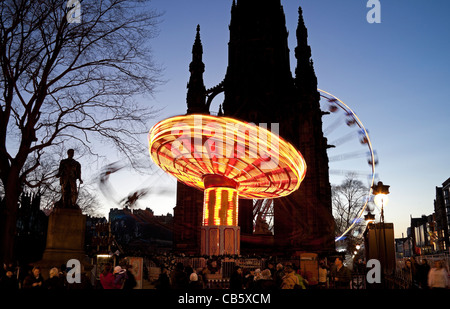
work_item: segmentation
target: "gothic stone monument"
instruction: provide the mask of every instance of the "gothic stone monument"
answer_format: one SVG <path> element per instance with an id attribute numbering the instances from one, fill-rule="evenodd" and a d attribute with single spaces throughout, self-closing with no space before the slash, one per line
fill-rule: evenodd
<path id="1" fill-rule="evenodd" d="M 320 94 L 317 89 L 317 80 L 312 59 L 311 48 L 308 43 L 308 34 L 302 10 L 299 6 L 296 34 L 297 44 L 293 52 L 297 63 L 294 76 L 291 70 L 286 20 L 281 0 L 233 0 L 229 28 L 230 36 L 228 46 L 228 66 L 223 81 L 211 88 L 206 89 L 203 78 L 205 66 L 202 61 L 203 49 L 200 37 L 200 27 L 197 27 L 197 32 L 192 51 L 192 61 L 189 66 L 190 76 L 187 88 L 187 114 L 210 114 L 211 100 L 222 91 L 225 99 L 219 110 L 218 115 L 258 124 L 279 124 L 279 135 L 302 153 L 308 166 L 308 170 L 300 188 L 291 195 L 274 200 L 274 235 L 261 235 L 260 230 L 253 231 L 253 200 L 239 200 L 239 224 L 242 237 L 241 253 L 253 253 L 257 251 L 279 253 L 313 252 L 326 254 L 335 252 L 334 230 L 327 150 L 329 146 L 322 130 L 322 112 L 320 108 Z M 176 251 L 189 254 L 199 253 L 200 231 L 202 216 L 203 193 L 178 181 L 176 204 L 174 211 L 174 242 Z"/>
<path id="2" fill-rule="evenodd" d="M 77 204 L 78 193 L 77 180 L 82 184 L 81 175 L 81 167 L 80 163 L 73 159 L 74 149 L 68 149 L 68 158 L 61 161 L 56 177 L 60 178 L 61 190 L 61 199 L 55 203 L 55 207 L 49 217 L 46 247 L 42 259 L 38 264 L 41 268 L 41 272 L 44 277 L 48 277 L 48 270 L 53 267 L 60 269 L 61 265 L 66 265 L 69 260 L 76 259 L 80 261 L 82 268 L 85 257 L 84 247 L 86 222 L 86 216 L 82 214 L 81 210 Z"/>

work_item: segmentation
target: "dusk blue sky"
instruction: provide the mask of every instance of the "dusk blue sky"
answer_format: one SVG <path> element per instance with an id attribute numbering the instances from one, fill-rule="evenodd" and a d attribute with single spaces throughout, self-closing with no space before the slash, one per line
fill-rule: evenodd
<path id="1" fill-rule="evenodd" d="M 295 71 L 296 62 L 293 54 L 296 43 L 295 33 L 298 19 L 298 6 L 302 7 L 319 87 L 337 96 L 353 109 L 368 131 L 379 160 L 376 170 L 379 179 L 390 186 L 390 201 L 385 210 L 385 222 L 393 222 L 396 237 L 402 237 L 410 223 L 410 217 L 433 214 L 434 210 L 435 188 L 450 177 L 450 150 L 449 135 L 450 96 L 447 92 L 450 85 L 450 21 L 448 17 L 450 2 L 446 0 L 381 0 L 381 23 L 369 24 L 365 18 L 370 9 L 366 7 L 367 0 L 283 0 L 282 4 L 285 12 L 291 53 L 291 72 Z M 203 46 L 204 80 L 207 88 L 215 86 L 224 79 L 227 66 L 231 0 L 152 0 L 151 6 L 164 14 L 161 19 L 159 36 L 150 42 L 154 55 L 154 60 L 164 68 L 163 77 L 167 82 L 158 88 L 151 105 L 164 109 L 149 127 L 155 123 L 168 117 L 186 113 L 186 86 L 189 79 L 189 67 L 197 23 L 201 28 L 201 38 Z M 112 185 L 123 190 L 122 196 L 131 191 L 134 182 L 124 179 L 133 179 L 136 183 L 171 188 L 171 194 L 163 196 L 150 195 L 146 201 L 140 203 L 140 207 L 149 207 L 157 214 L 172 213 L 175 202 L 175 181 L 158 170 L 155 177 L 132 175 L 128 178 L 123 175 L 111 179 Z M 212 106 L 213 111 L 217 110 L 222 99 L 216 98 Z"/>

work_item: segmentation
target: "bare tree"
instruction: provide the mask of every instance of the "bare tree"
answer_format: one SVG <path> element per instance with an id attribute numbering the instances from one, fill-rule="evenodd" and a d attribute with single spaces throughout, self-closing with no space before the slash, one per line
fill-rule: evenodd
<path id="1" fill-rule="evenodd" d="M 159 83 L 160 69 L 153 63 L 148 42 L 156 34 L 159 15 L 149 7 L 148 1 L 138 0 L 65 1 L 61 0 L 8 0 L 0 2 L 0 73 L 0 178 L 3 188 L 1 223 L 1 257 L 5 261 L 11 261 L 19 196 L 25 186 L 39 186 L 43 179 L 33 179 L 31 175 L 41 164 L 44 154 L 58 154 L 64 149 L 77 147 L 93 156 L 102 153 L 96 145 L 113 144 L 132 164 L 137 162 L 136 154 L 145 153 L 145 147 L 139 139 L 141 133 L 146 133 L 148 120 L 156 113 L 152 108 L 138 99 L 151 94 Z M 46 171 L 41 177 L 50 177 L 52 172 Z M 68 2 L 75 3 L 77 7 L 67 6 Z"/>
<path id="2" fill-rule="evenodd" d="M 333 214 L 335 221 L 337 235 L 341 235 L 352 225 L 365 204 L 369 189 L 359 180 L 354 176 L 356 175 L 349 174 L 343 182 L 339 185 L 332 185 L 332 198 Z M 357 221 L 353 229 L 358 229 L 362 227 L 360 225 Z M 350 239 L 350 243 L 352 243 L 352 234 L 348 234 Z"/>

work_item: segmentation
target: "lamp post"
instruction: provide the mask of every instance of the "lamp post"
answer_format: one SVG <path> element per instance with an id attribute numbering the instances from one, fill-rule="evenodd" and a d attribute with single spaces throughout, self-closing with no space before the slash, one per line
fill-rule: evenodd
<path id="1" fill-rule="evenodd" d="M 367 224 L 368 225 L 374 222 L 375 220 L 375 215 L 370 213 L 370 211 L 368 211 L 368 212 L 364 217 L 365 220 Z"/>
<path id="2" fill-rule="evenodd" d="M 388 196 L 389 192 L 389 187 L 391 186 L 385 185 L 380 181 L 377 185 L 373 185 L 372 188 L 372 192 L 374 195 L 374 202 L 377 206 L 381 208 L 381 222 L 384 223 L 384 206 L 387 205 L 387 204 L 389 200 Z"/>
<path id="3" fill-rule="evenodd" d="M 386 233 L 385 229 L 384 214 L 384 206 L 387 205 L 387 204 L 389 200 L 388 196 L 389 192 L 389 187 L 391 186 L 385 185 L 380 181 L 377 185 L 373 185 L 372 188 L 372 192 L 374 196 L 374 204 L 381 208 L 381 216 L 380 214 L 381 227 L 383 231 L 384 258 L 383 269 L 383 273 L 385 273 L 388 260 L 387 257 Z"/>

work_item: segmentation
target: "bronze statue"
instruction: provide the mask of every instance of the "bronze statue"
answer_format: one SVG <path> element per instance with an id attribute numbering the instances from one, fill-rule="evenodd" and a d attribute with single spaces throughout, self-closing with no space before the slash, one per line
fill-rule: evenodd
<path id="1" fill-rule="evenodd" d="M 84 183 L 81 178 L 81 167 L 80 163 L 73 159 L 74 153 L 74 149 L 69 149 L 67 152 L 69 158 L 61 160 L 58 172 L 56 175 L 56 177 L 60 178 L 61 192 L 61 199 L 58 206 L 62 208 L 79 208 L 77 204 L 76 204 L 78 196 L 77 179 L 80 181 L 80 184 Z"/>

